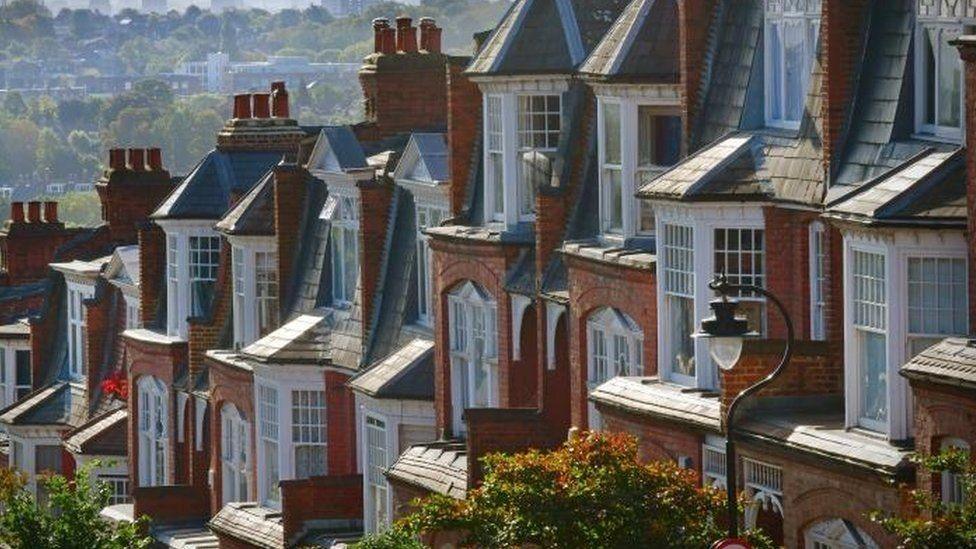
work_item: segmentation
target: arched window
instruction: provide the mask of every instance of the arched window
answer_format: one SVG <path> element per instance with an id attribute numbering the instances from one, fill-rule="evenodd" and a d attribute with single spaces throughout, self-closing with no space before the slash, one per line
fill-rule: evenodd
<path id="1" fill-rule="evenodd" d="M 604 307 L 592 314 L 587 322 L 588 387 L 592 390 L 609 379 L 619 376 L 640 376 L 643 371 L 643 332 L 632 318 L 615 308 Z M 590 404 L 589 423 L 591 429 L 599 429 L 603 425 L 594 406 Z"/>
<path id="2" fill-rule="evenodd" d="M 811 526 L 805 533 L 805 549 L 878 549 L 878 544 L 866 533 L 847 519 L 830 519 Z"/>
<path id="3" fill-rule="evenodd" d="M 943 502 L 949 504 L 959 504 L 963 503 L 966 497 L 960 474 L 944 470 L 941 474 L 941 493 Z M 969 443 L 957 438 L 947 438 L 942 441 L 940 449 L 943 451 L 953 449 L 962 451 L 968 453 L 970 449 Z"/>
<path id="4" fill-rule="evenodd" d="M 158 486 L 167 484 L 168 462 L 167 464 L 168 398 L 166 385 L 156 378 L 151 376 L 141 377 L 138 383 L 139 417 L 139 486 Z"/>
<path id="5" fill-rule="evenodd" d="M 246 501 L 250 500 L 248 487 L 249 453 L 249 427 L 237 407 L 228 403 L 221 408 L 221 454 L 223 494 L 223 503 Z"/>
<path id="6" fill-rule="evenodd" d="M 450 346 L 453 387 L 453 403 L 455 432 L 461 434 L 465 429 L 460 416 L 466 408 L 490 408 L 498 405 L 498 396 L 496 304 L 490 295 L 469 280 L 461 285 L 449 295 Z"/>

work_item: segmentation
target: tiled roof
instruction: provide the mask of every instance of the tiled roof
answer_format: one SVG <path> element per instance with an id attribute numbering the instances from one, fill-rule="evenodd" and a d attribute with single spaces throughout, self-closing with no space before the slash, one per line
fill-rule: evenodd
<path id="1" fill-rule="evenodd" d="M 762 168 L 762 140 L 760 136 L 744 133 L 735 133 L 721 140 L 682 161 L 676 166 L 642 186 L 637 194 L 644 199 L 663 198 L 681 200 L 702 199 L 719 196 L 727 198 L 768 196 L 772 190 Z"/>
<path id="2" fill-rule="evenodd" d="M 654 270 L 656 262 L 656 256 L 652 251 L 635 247 L 606 247 L 593 240 L 585 241 L 568 241 L 562 246 L 561 251 L 566 254 L 605 263 L 647 270 Z"/>
<path id="3" fill-rule="evenodd" d="M 274 235 L 274 177 L 273 172 L 268 172 L 225 216 L 215 225 L 216 229 L 229 235 L 270 236 Z"/>
<path id="4" fill-rule="evenodd" d="M 615 377 L 592 390 L 589 398 L 594 402 L 640 415 L 657 416 L 690 424 L 694 426 L 716 432 L 720 431 L 720 404 L 718 398 L 695 392 L 688 392 L 685 388 L 647 378 Z"/>
<path id="5" fill-rule="evenodd" d="M 963 227 L 966 223 L 966 183 L 964 150 L 955 148 L 941 151 L 928 149 L 901 165 L 855 188 L 850 192 L 832 201 L 827 207 L 827 216 L 869 223 L 906 223 L 917 224 L 934 223 L 938 224 L 953 223 Z"/>
<path id="6" fill-rule="evenodd" d="M 380 399 L 404 399 L 433 401 L 434 397 L 434 344 L 432 340 L 415 339 L 349 381 L 349 386 L 359 392 Z"/>
<path id="7" fill-rule="evenodd" d="M 80 454 L 103 455 L 127 455 L 125 439 L 128 413 L 126 407 L 121 407 L 94 418 L 69 433 L 64 445 L 71 451 Z M 111 433 L 114 429 L 118 433 Z"/>
<path id="8" fill-rule="evenodd" d="M 233 193 L 243 194 L 250 189 L 275 165 L 282 160 L 282 153 L 276 152 L 225 151 L 214 150 L 209 153 L 165 200 L 150 217 L 157 219 L 219 219 L 227 210 Z"/>
<path id="9" fill-rule="evenodd" d="M 431 442 L 433 443 L 415 445 L 404 451 L 386 472 L 388 478 L 458 499 L 465 499 L 467 490 L 467 457 L 464 443 L 453 442 Z"/>
<path id="10" fill-rule="evenodd" d="M 253 546 L 265 549 L 279 549 L 285 546 L 284 539 L 284 531 L 281 512 L 262 507 L 255 503 L 234 502 L 226 504 L 210 521 L 208 525 L 213 531 L 230 536 Z"/>
<path id="11" fill-rule="evenodd" d="M 65 382 L 56 382 L 32 393 L 25 398 L 0 412 L 0 423 L 16 425 L 79 426 L 87 419 L 83 387 Z"/>
<path id="12" fill-rule="evenodd" d="M 960 338 L 948 338 L 918 354 L 901 368 L 902 375 L 914 379 L 923 379 L 959 387 L 964 387 L 971 390 L 976 389 L 976 340 Z"/>
<path id="13" fill-rule="evenodd" d="M 298 363 L 321 364 L 331 360 L 330 340 L 333 324 L 332 316 L 324 311 L 317 314 L 302 314 L 241 350 L 241 355 L 247 358 L 269 363 Z"/>
<path id="14" fill-rule="evenodd" d="M 11 339 L 25 339 L 29 337 L 30 333 L 30 328 L 26 319 L 19 319 L 19 320 L 6 324 L 0 326 L 0 339 L 8 340 Z"/>
<path id="15" fill-rule="evenodd" d="M 645 81 L 672 83 L 677 81 L 679 71 L 677 4 L 668 0 L 633 0 L 626 8 L 580 68 L 580 73 L 603 78 L 639 79 Z"/>
<path id="16" fill-rule="evenodd" d="M 174 549 L 216 549 L 220 546 L 217 537 L 204 525 L 198 522 L 192 523 L 183 523 L 155 525 L 151 528 L 151 534 L 163 547 Z"/>
<path id="17" fill-rule="evenodd" d="M 535 255 L 534 248 L 529 248 L 522 251 L 518 259 L 505 275 L 504 287 L 507 292 L 520 294 L 534 296 L 536 291 L 536 274 Z"/>

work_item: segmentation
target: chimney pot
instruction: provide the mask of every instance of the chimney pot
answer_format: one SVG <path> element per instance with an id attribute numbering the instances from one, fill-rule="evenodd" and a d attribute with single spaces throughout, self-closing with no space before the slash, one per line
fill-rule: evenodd
<path id="1" fill-rule="evenodd" d="M 289 103 L 289 95 L 286 89 L 285 82 L 273 82 L 272 87 L 271 101 L 272 103 L 272 116 L 276 118 L 290 118 Z"/>
<path id="2" fill-rule="evenodd" d="M 12 222 L 17 223 L 22 223 L 25 221 L 25 217 L 24 202 L 12 202 L 11 207 L 11 218 Z"/>
<path id="3" fill-rule="evenodd" d="M 163 169 L 161 149 L 155 147 L 147 149 L 147 163 L 150 170 L 154 171 L 158 171 Z"/>
<path id="4" fill-rule="evenodd" d="M 437 27 L 435 20 L 433 18 L 425 17 L 420 19 L 420 49 L 429 53 L 441 53 L 441 28 Z"/>
<path id="5" fill-rule="evenodd" d="M 128 149 L 129 165 L 130 169 L 137 171 L 141 171 L 145 170 L 145 158 L 144 149 L 138 148 Z"/>
<path id="6" fill-rule="evenodd" d="M 404 52 L 413 52 L 417 51 L 417 28 L 412 25 L 412 20 L 410 17 L 403 16 L 396 18 L 396 34 L 397 50 Z"/>
<path id="7" fill-rule="evenodd" d="M 372 22 L 374 33 L 374 53 L 388 53 L 384 48 L 384 31 L 390 28 L 389 20 L 385 18 L 375 18 Z"/>
<path id="8" fill-rule="evenodd" d="M 126 162 L 125 150 L 120 148 L 114 148 L 109 150 L 109 169 L 113 170 L 124 169 Z"/>
<path id="9" fill-rule="evenodd" d="M 270 118 L 271 114 L 270 109 L 270 98 L 271 94 L 267 93 L 256 93 L 252 95 L 253 99 L 253 118 L 264 119 Z"/>
<path id="10" fill-rule="evenodd" d="M 41 223 L 41 202 L 37 201 L 28 201 L 28 208 L 27 217 L 29 223 Z"/>
<path id="11" fill-rule="evenodd" d="M 47 223 L 58 223 L 58 202 L 54 201 L 48 201 L 44 203 L 44 221 Z"/>
<path id="12" fill-rule="evenodd" d="M 234 96 L 234 112 L 233 114 L 235 119 L 249 119 L 252 117 L 251 102 L 251 94 L 238 94 Z"/>
<path id="13" fill-rule="evenodd" d="M 381 53 L 391 55 L 396 53 L 397 47 L 396 30 L 391 27 L 389 28 L 385 28 L 381 30 L 382 40 Z"/>

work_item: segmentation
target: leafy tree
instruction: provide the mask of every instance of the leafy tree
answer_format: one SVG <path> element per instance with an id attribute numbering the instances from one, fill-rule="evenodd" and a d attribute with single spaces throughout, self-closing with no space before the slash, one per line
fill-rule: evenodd
<path id="1" fill-rule="evenodd" d="M 70 227 L 95 227 L 101 223 L 101 205 L 96 192 L 71 192 L 58 197 L 42 197 L 37 200 L 44 200 L 57 201 L 59 205 L 59 219 Z"/>
<path id="2" fill-rule="evenodd" d="M 463 537 L 461 546 L 512 548 L 530 546 L 553 548 L 595 547 L 622 548 L 640 546 L 666 548 L 702 548 L 723 537 L 725 531 L 719 524 L 724 512 L 724 495 L 710 488 L 703 488 L 696 474 L 669 462 L 640 463 L 635 438 L 621 434 L 578 433 L 557 450 L 545 452 L 535 450 L 515 455 L 490 455 L 484 459 L 485 474 L 482 486 L 469 492 L 464 501 L 437 494 L 417 503 L 417 511 L 396 524 L 386 535 L 365 539 L 359 549 L 378 549 L 401 546 L 399 542 L 441 532 L 454 532 Z M 760 534 L 749 533 L 756 547 L 771 547 L 771 542 Z"/>
<path id="3" fill-rule="evenodd" d="M 47 493 L 45 501 L 39 501 L 29 492 L 22 489 L 13 491 L 3 500 L 6 508 L 4 514 L 0 516 L 0 540 L 12 549 L 141 549 L 150 547 L 152 539 L 140 533 L 145 521 L 116 524 L 101 518 L 100 511 L 110 502 L 111 490 L 107 483 L 93 483 L 90 472 L 94 463 L 81 467 L 72 481 L 58 474 L 40 480 Z"/>
<path id="4" fill-rule="evenodd" d="M 3 110 L 13 116 L 18 117 L 23 116 L 27 113 L 28 109 L 27 105 L 23 99 L 22 95 L 16 91 L 8 93 L 4 99 L 3 106 Z"/>
<path id="5" fill-rule="evenodd" d="M 939 549 L 943 548 L 966 549 L 976 549 L 976 497 L 972 497 L 976 492 L 976 468 L 971 461 L 968 452 L 956 449 L 950 449 L 933 456 L 917 456 L 913 459 L 920 465 L 920 474 L 939 475 L 946 472 L 958 475 L 964 496 L 962 503 L 945 503 L 928 491 L 914 490 L 911 495 L 920 513 L 909 516 L 898 516 L 878 512 L 872 513 L 872 519 L 898 538 L 905 549 Z"/>

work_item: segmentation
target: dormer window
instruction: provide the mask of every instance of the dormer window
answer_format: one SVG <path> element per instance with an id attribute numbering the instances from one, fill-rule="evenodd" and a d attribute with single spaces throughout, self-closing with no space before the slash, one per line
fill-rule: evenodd
<path id="1" fill-rule="evenodd" d="M 962 63 L 957 49 L 948 42 L 962 34 L 963 30 L 961 23 L 948 21 L 919 23 L 916 36 L 916 129 L 918 133 L 955 140 L 960 139 L 962 124 Z"/>
<path id="2" fill-rule="evenodd" d="M 236 348 L 241 348 L 265 336 L 279 326 L 279 315 L 277 265 L 277 254 L 271 241 L 266 239 L 256 240 L 240 240 L 233 236 L 232 256 L 234 301 L 234 335 Z"/>
<path id="3" fill-rule="evenodd" d="M 819 35 L 821 6 L 821 0 L 803 0 L 792 2 L 780 0 L 767 0 L 765 4 L 765 102 L 766 122 L 768 126 L 790 129 L 798 129 L 802 118 Z"/>
<path id="4" fill-rule="evenodd" d="M 464 283 L 449 296 L 449 314 L 451 371 L 455 433 L 460 435 L 466 431 L 461 417 L 465 409 L 494 407 L 498 405 L 498 394 L 496 304 L 492 297 L 481 288 L 469 281 Z"/>
<path id="5" fill-rule="evenodd" d="M 601 168 L 600 175 L 600 218 L 603 237 L 611 240 L 652 234 L 654 230 L 653 210 L 636 199 L 635 192 L 642 182 L 661 173 L 678 162 L 680 156 L 681 120 L 671 108 L 643 105 L 632 99 L 602 96 L 599 100 L 599 156 Z"/>
<path id="6" fill-rule="evenodd" d="M 29 345 L 24 341 L 23 349 L 10 346 L 0 347 L 0 407 L 7 407 L 18 401 L 32 391 L 31 350 L 25 346 Z"/>
<path id="7" fill-rule="evenodd" d="M 188 224 L 168 224 L 164 227 L 167 236 L 167 334 L 187 338 L 187 318 L 206 316 L 209 312 L 220 260 L 221 238 L 214 233 L 211 221 Z"/>
<path id="8" fill-rule="evenodd" d="M 549 174 L 552 159 L 557 153 L 562 121 L 561 93 L 520 94 L 514 93 L 491 93 L 484 96 L 485 144 L 485 209 L 487 222 L 501 222 L 511 227 L 520 222 L 532 222 L 535 218 L 535 190 Z"/>
<path id="9" fill-rule="evenodd" d="M 433 273 L 431 272 L 432 258 L 429 242 L 429 238 L 424 232 L 427 228 L 439 226 L 441 222 L 447 215 L 446 209 L 423 205 L 418 205 L 416 209 L 417 237 L 417 252 L 416 261 L 417 283 L 417 321 L 428 327 L 432 321 L 432 310 L 433 304 L 432 295 Z"/>
<path id="10" fill-rule="evenodd" d="M 94 296 L 94 287 L 73 282 L 68 282 L 66 294 L 68 318 L 68 343 L 69 347 L 68 360 L 68 368 L 70 377 L 74 379 L 84 377 L 87 373 L 86 342 L 87 338 L 86 321 L 84 302 Z"/>
<path id="11" fill-rule="evenodd" d="M 327 218 L 331 220 L 330 241 L 330 248 L 332 272 L 332 299 L 335 306 L 348 307 L 354 299 L 359 273 L 358 235 L 359 229 L 359 204 L 357 198 L 335 195 L 331 197 L 324 213 Z"/>

